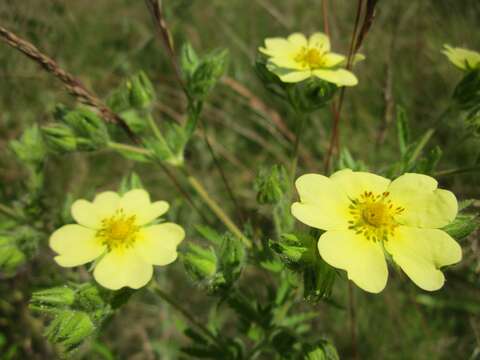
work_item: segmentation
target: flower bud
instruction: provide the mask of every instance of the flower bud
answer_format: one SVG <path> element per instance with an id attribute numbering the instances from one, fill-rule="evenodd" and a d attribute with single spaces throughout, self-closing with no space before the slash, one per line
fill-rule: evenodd
<path id="1" fill-rule="evenodd" d="M 316 78 L 310 78 L 304 81 L 290 85 L 286 89 L 289 102 L 297 111 L 308 113 L 319 109 L 325 106 L 333 97 L 338 88 L 335 84 Z"/>
<path id="2" fill-rule="evenodd" d="M 217 260 L 216 256 L 214 252 L 211 248 L 205 248 L 198 246 L 194 244 L 190 244 L 187 250 L 183 256 L 183 261 L 187 272 L 194 280 L 198 281 L 202 281 L 211 277 L 215 274 L 217 267 Z"/>
<path id="3" fill-rule="evenodd" d="M 144 109 L 150 107 L 155 98 L 155 91 L 153 86 L 151 82 L 147 76 L 144 72 L 139 72 L 137 75 L 133 76 L 127 81 L 126 85 L 129 91 L 129 101 L 132 107 L 140 109 Z"/>
<path id="4" fill-rule="evenodd" d="M 65 307 L 73 304 L 75 300 L 75 291 L 69 287 L 65 286 L 61 286 L 48 289 L 37 291 L 33 293 L 30 302 L 30 308 L 39 310 L 51 307 L 53 309 L 61 307 Z"/>
<path id="5" fill-rule="evenodd" d="M 71 352 L 77 348 L 90 336 L 94 333 L 95 327 L 89 316 L 85 312 L 79 311 L 75 311 L 65 310 L 57 313 L 54 319 L 48 327 L 45 334 L 51 342 L 61 345 L 64 349 L 65 352 Z"/>
<path id="6" fill-rule="evenodd" d="M 62 154 L 75 151 L 77 148 L 77 141 L 75 135 L 71 129 L 67 126 L 62 124 L 53 124 L 41 128 L 42 134 L 48 149 L 52 152 Z"/>
<path id="7" fill-rule="evenodd" d="M 281 200 L 288 189 L 289 183 L 289 179 L 286 171 L 284 167 L 279 165 L 275 165 L 270 168 L 271 169 L 265 168 L 260 169 L 259 173 L 255 181 L 255 188 L 257 192 L 257 202 L 261 204 L 276 204 Z"/>
<path id="8" fill-rule="evenodd" d="M 83 147 L 86 150 L 96 150 L 106 145 L 109 140 L 109 135 L 104 121 L 95 113 L 85 108 L 81 108 L 68 112 L 62 119 L 73 131 L 76 136 L 86 140 L 86 142 L 79 142 L 79 147 Z"/>

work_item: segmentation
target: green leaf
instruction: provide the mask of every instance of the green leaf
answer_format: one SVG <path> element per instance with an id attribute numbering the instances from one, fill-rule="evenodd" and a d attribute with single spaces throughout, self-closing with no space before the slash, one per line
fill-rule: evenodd
<path id="1" fill-rule="evenodd" d="M 339 360 L 340 358 L 336 349 L 331 342 L 326 340 L 322 340 L 319 344 L 312 346 L 306 348 L 305 354 L 303 358 L 305 360 Z"/>
<path id="2" fill-rule="evenodd" d="M 208 240 L 211 244 L 216 245 L 220 245 L 223 241 L 223 236 L 214 229 L 208 226 L 202 225 L 196 225 L 195 228 L 200 234 L 204 239 Z"/>
<path id="3" fill-rule="evenodd" d="M 10 147 L 18 159 L 22 162 L 27 164 L 38 165 L 43 163 L 46 154 L 46 150 L 38 125 L 33 125 L 25 130 L 19 140 L 13 140 L 9 142 Z"/>
<path id="4" fill-rule="evenodd" d="M 455 239 L 460 240 L 470 235 L 477 229 L 479 225 L 479 221 L 477 215 L 463 214 L 459 214 L 452 223 L 442 228 L 446 232 Z"/>

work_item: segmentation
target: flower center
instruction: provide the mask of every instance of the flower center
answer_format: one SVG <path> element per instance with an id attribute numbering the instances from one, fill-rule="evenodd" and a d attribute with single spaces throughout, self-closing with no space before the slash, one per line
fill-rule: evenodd
<path id="1" fill-rule="evenodd" d="M 368 240 L 379 241 L 387 241 L 389 236 L 393 235 L 393 233 L 398 224 L 395 220 L 395 216 L 403 212 L 405 209 L 399 206 L 395 206 L 389 198 L 389 193 L 385 192 L 381 194 L 376 194 L 365 191 L 359 198 L 351 200 L 351 204 L 349 210 L 351 217 L 349 229 L 353 230 L 358 234 L 363 234 Z"/>
<path id="2" fill-rule="evenodd" d="M 313 69 L 317 69 L 323 67 L 323 55 L 325 54 L 316 48 L 309 48 L 305 46 L 301 48 L 300 52 L 296 55 L 294 60 L 300 64 L 304 68 Z"/>
<path id="3" fill-rule="evenodd" d="M 100 230 L 98 230 L 96 235 L 99 240 L 110 249 L 122 247 L 130 247 L 137 240 L 139 228 L 136 223 L 136 215 L 128 216 L 124 214 L 123 209 L 121 209 L 116 211 L 114 215 L 108 218 L 102 219 L 102 226 Z"/>

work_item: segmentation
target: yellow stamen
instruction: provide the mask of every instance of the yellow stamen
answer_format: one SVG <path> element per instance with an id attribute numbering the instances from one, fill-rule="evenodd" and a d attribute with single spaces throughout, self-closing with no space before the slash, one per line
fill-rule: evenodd
<path id="1" fill-rule="evenodd" d="M 388 192 L 381 194 L 375 194 L 366 191 L 357 199 L 353 199 L 349 208 L 349 212 L 352 218 L 349 222 L 349 228 L 353 230 L 358 234 L 363 234 L 368 240 L 379 241 L 388 241 L 388 237 L 392 235 L 395 229 L 399 224 L 395 220 L 395 216 L 403 212 L 403 208 L 393 205 Z"/>
<path id="2" fill-rule="evenodd" d="M 299 53 L 295 56 L 294 60 L 299 63 L 303 68 L 308 69 L 316 69 L 320 68 L 324 65 L 323 62 L 323 57 L 324 53 L 319 50 L 320 49 L 314 48 L 302 47 Z"/>
<path id="3" fill-rule="evenodd" d="M 97 231 L 96 235 L 99 240 L 110 249 L 114 248 L 129 247 L 137 240 L 139 228 L 136 223 L 136 216 L 126 216 L 121 208 L 112 216 L 103 220 L 101 229 Z"/>

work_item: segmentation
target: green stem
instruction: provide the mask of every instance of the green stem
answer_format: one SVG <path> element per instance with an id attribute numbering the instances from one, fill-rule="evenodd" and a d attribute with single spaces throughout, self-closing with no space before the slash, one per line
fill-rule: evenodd
<path id="1" fill-rule="evenodd" d="M 480 165 L 476 165 L 476 166 L 467 167 L 463 168 L 450 169 L 436 172 L 434 175 L 435 177 L 455 175 L 465 173 L 477 171 L 480 171 Z"/>
<path id="2" fill-rule="evenodd" d="M 434 129 L 429 129 L 421 139 L 417 146 L 416 147 L 409 160 L 409 165 L 414 164 L 417 159 L 420 155 L 424 148 L 426 146 L 430 139 L 433 135 L 435 131 Z"/>
<path id="3" fill-rule="evenodd" d="M 138 154 L 147 155 L 151 155 L 152 153 L 151 151 L 144 148 L 142 148 L 135 146 L 114 142 L 108 142 L 107 146 L 112 149 L 118 151 L 123 151 L 132 152 Z"/>
<path id="4" fill-rule="evenodd" d="M 298 113 L 299 117 L 299 119 L 296 130 L 296 134 L 293 152 L 292 158 L 291 169 L 291 175 L 292 183 L 294 182 L 297 168 L 298 160 L 299 147 L 302 134 L 304 126 L 304 124 L 306 121 L 306 116 L 303 114 Z"/>
<path id="5" fill-rule="evenodd" d="M 252 244 L 251 240 L 245 237 L 241 231 L 230 218 L 208 193 L 201 183 L 197 179 L 197 178 L 190 174 L 184 169 L 186 178 L 190 184 L 197 193 L 202 199 L 209 207 L 214 213 L 224 224 L 229 230 L 243 242 L 246 247 L 251 248 Z"/>
<path id="6" fill-rule="evenodd" d="M 180 313 L 193 325 L 199 330 L 214 343 L 222 347 L 222 343 L 219 340 L 208 328 L 198 321 L 185 309 L 180 305 L 169 295 L 159 288 L 157 284 L 152 285 L 152 289 L 156 295 L 157 295 L 165 301 L 176 310 Z"/>

